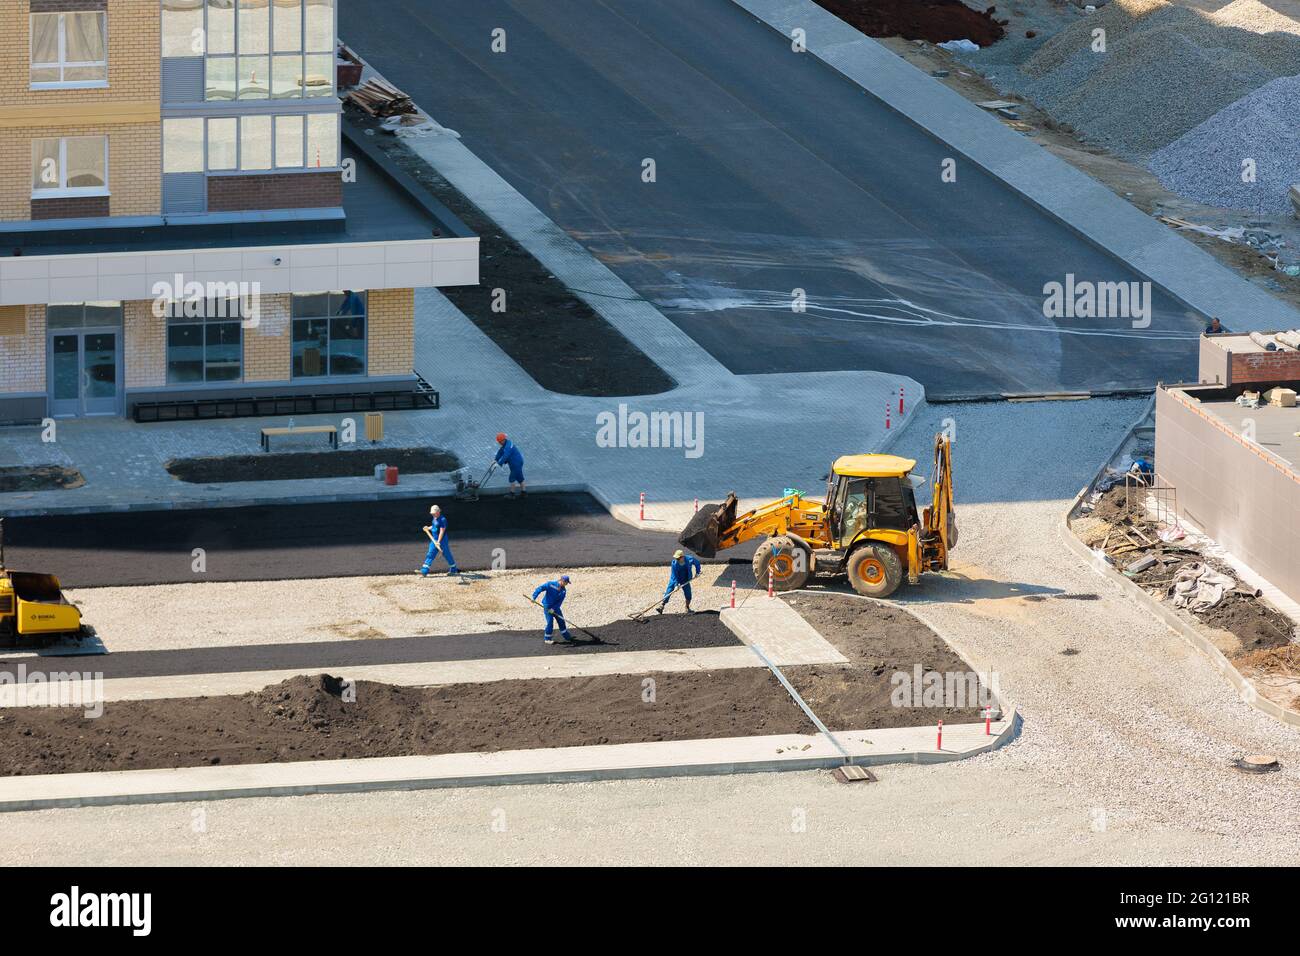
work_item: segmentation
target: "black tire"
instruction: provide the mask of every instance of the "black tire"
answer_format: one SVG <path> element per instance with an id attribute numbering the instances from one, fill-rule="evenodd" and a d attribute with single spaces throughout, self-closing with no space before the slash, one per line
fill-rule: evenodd
<path id="1" fill-rule="evenodd" d="M 883 544 L 866 544 L 853 552 L 849 557 L 846 568 L 849 581 L 856 592 L 862 595 L 877 598 L 888 597 L 900 586 L 903 576 L 902 563 L 893 548 Z"/>
<path id="2" fill-rule="evenodd" d="M 787 536 L 775 536 L 764 541 L 755 552 L 752 564 L 757 586 L 765 589 L 768 584 L 769 565 L 772 569 L 773 589 L 777 591 L 790 591 L 802 588 L 810 577 L 810 555 L 804 547 Z"/>

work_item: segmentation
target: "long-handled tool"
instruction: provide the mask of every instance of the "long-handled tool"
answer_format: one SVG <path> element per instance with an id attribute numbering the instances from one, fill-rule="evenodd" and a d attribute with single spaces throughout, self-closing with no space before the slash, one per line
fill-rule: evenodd
<path id="1" fill-rule="evenodd" d="M 645 616 L 651 611 L 660 606 L 666 606 L 667 600 L 688 582 L 681 582 L 676 585 L 664 596 L 643 610 L 631 615 L 629 619 L 634 621 L 641 622 L 645 621 Z"/>
<path id="2" fill-rule="evenodd" d="M 579 626 L 567 617 L 561 615 L 567 626 L 584 634 L 588 637 L 595 643 L 602 644 L 606 643 L 601 638 L 590 631 Z M 545 606 L 533 598 L 529 595 L 525 594 L 524 596 L 526 600 L 538 607 L 546 610 Z"/>

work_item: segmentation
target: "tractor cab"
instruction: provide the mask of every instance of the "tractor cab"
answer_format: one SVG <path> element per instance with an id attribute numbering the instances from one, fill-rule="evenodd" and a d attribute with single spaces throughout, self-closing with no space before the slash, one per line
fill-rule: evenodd
<path id="1" fill-rule="evenodd" d="M 826 507 L 833 545 L 837 549 L 845 549 L 866 532 L 884 530 L 905 533 L 919 523 L 913 481 L 910 473 L 916 466 L 915 460 L 888 455 L 871 454 L 842 456 L 834 462 L 828 484 Z"/>

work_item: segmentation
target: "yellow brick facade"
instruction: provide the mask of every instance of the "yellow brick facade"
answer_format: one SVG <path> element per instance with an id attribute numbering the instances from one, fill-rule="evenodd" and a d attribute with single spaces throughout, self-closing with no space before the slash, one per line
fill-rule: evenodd
<path id="1" fill-rule="evenodd" d="M 370 290 L 368 297 L 368 375 L 373 376 L 402 375 L 411 373 L 414 367 L 414 290 L 410 289 Z"/>
<path id="2" fill-rule="evenodd" d="M 290 319 L 291 297 L 287 295 L 262 295 L 260 299 L 258 323 L 255 327 L 245 329 L 243 333 L 244 349 L 244 380 L 248 382 L 269 381 L 285 381 L 291 377 L 291 324 Z"/>
<path id="3" fill-rule="evenodd" d="M 123 303 L 124 338 L 124 360 L 126 387 L 130 389 L 160 386 L 166 384 L 166 318 L 155 317 L 151 301 L 131 301 Z"/>
<path id="4" fill-rule="evenodd" d="M 29 393 L 45 391 L 45 349 L 46 345 L 45 324 L 45 307 L 38 305 L 26 306 L 25 327 L 21 334 L 0 334 L 0 393 Z"/>
<path id="5" fill-rule="evenodd" d="M 123 126 L 109 125 L 66 127 L 33 127 L 18 129 L 0 128 L 0 220 L 30 220 L 32 174 L 31 143 L 36 138 L 106 134 L 109 138 L 109 203 L 111 216 L 152 216 L 161 213 L 161 128 L 158 124 Z"/>
<path id="6" fill-rule="evenodd" d="M 30 86 L 30 0 L 3 0 L 0 4 L 0 221 L 30 220 L 32 139 L 44 137 L 106 134 L 109 138 L 109 172 L 110 216 L 158 215 L 161 210 L 160 28 L 158 0 L 107 0 L 108 88 L 31 90 Z"/>

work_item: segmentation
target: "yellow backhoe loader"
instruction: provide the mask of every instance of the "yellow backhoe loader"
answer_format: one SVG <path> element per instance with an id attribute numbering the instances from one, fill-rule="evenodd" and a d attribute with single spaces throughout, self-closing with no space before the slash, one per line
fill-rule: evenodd
<path id="1" fill-rule="evenodd" d="M 704 559 L 756 537 L 767 536 L 752 559 L 757 585 L 767 587 L 770 568 L 774 589 L 784 591 L 801 588 L 812 575 L 829 576 L 845 574 L 857 593 L 877 598 L 890 595 L 905 581 L 915 585 L 923 572 L 947 570 L 949 552 L 957 543 L 957 530 L 953 499 L 950 440 L 940 433 L 934 440 L 933 502 L 918 515 L 915 490 L 924 480 L 912 477 L 915 460 L 881 454 L 846 455 L 835 460 L 828 478 L 826 501 L 810 500 L 793 490 L 780 499 L 739 515 L 734 492 L 718 508 L 698 513 L 677 540 Z"/>
<path id="2" fill-rule="evenodd" d="M 82 624 L 80 611 L 63 596 L 58 578 L 49 574 L 13 571 L 6 568 L 4 560 L 3 519 L 0 519 L 0 646 L 14 646 L 20 644 L 44 645 L 63 638 L 79 638 L 92 632 Z"/>

